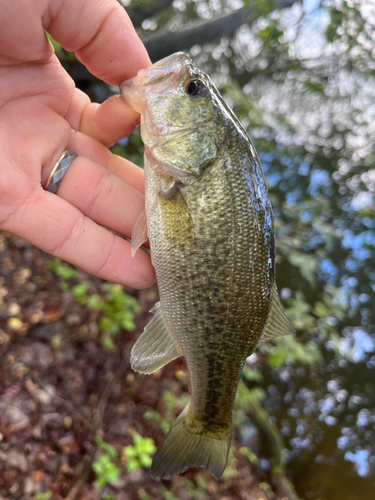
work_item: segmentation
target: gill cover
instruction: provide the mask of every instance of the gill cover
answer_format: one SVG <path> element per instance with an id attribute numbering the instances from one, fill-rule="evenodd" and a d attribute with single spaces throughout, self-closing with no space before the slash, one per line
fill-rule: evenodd
<path id="1" fill-rule="evenodd" d="M 136 77 L 123 83 L 120 88 L 124 100 L 141 114 L 141 135 L 145 146 L 161 167 L 185 184 L 189 184 L 201 175 L 207 165 L 216 158 L 220 138 L 217 133 L 216 115 L 210 90 L 206 83 L 206 76 L 195 68 L 189 56 L 184 53 L 177 53 L 163 60 L 149 68 L 139 71 Z M 188 94 L 189 83 L 199 81 L 199 90 L 192 95 Z"/>

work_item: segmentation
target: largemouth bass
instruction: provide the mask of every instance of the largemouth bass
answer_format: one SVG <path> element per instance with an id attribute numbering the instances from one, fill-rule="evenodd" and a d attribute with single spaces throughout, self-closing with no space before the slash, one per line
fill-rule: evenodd
<path id="1" fill-rule="evenodd" d="M 144 159 L 145 181 L 145 212 L 139 219 L 132 233 L 132 253 L 149 238 L 152 261 L 156 271 L 160 300 L 153 309 L 154 316 L 131 350 L 131 365 L 135 371 L 150 374 L 180 355 L 185 357 L 191 383 L 191 398 L 189 404 L 173 424 L 157 451 L 151 467 L 151 476 L 156 479 L 167 479 L 192 467 L 206 467 L 218 480 L 226 466 L 232 431 L 231 416 L 233 403 L 244 362 L 260 343 L 274 337 L 295 332 L 279 300 L 275 279 L 275 248 L 272 210 L 258 157 L 250 138 L 207 75 L 195 67 L 189 56 L 178 52 L 139 72 L 137 76 L 121 84 L 121 93 L 127 103 L 141 114 L 141 134 L 145 149 Z"/>

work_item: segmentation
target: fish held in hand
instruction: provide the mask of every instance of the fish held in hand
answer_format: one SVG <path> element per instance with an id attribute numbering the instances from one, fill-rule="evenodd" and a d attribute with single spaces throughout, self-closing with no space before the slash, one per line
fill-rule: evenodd
<path id="1" fill-rule="evenodd" d="M 191 401 L 173 424 L 157 451 L 151 467 L 151 476 L 156 479 L 167 479 L 192 467 L 206 467 L 218 480 L 225 469 L 231 440 L 231 412 L 244 361 L 259 344 L 274 337 L 295 333 L 279 300 L 275 279 L 275 247 L 272 209 L 257 154 L 249 137 L 208 76 L 195 67 L 189 56 L 178 52 L 139 72 L 137 76 L 121 84 L 121 93 L 126 102 L 141 114 L 141 134 L 145 149 L 144 159 L 145 181 L 145 209 L 132 232 L 132 254 L 149 238 L 152 261 L 156 271 L 160 300 L 153 309 L 154 316 L 132 349 L 131 364 L 134 370 L 148 375 L 179 356 L 185 356 L 191 384 Z"/>

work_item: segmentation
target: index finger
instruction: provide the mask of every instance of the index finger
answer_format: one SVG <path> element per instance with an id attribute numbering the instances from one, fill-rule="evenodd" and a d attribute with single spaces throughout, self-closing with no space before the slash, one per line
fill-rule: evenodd
<path id="1" fill-rule="evenodd" d="M 44 28 L 67 50 L 75 52 L 78 58 L 88 69 L 93 75 L 110 84 L 119 85 L 123 80 L 133 77 L 139 70 L 151 64 L 145 48 L 137 35 L 129 17 L 122 6 L 115 0 L 66 0 L 62 2 L 57 0 L 50 0 L 50 9 L 51 15 L 49 21 L 44 24 Z"/>
<path id="2" fill-rule="evenodd" d="M 75 52 L 77 56 L 93 75 L 110 84 L 118 85 L 124 80 L 135 76 L 139 69 L 147 67 L 150 63 L 147 53 L 123 7 L 115 0 L 32 0 L 18 0 L 14 2 L 1 1 L 2 14 L 0 18 L 0 64 L 11 65 L 27 62 L 45 62 L 51 57 L 52 48 L 47 40 L 44 30 L 48 31 L 66 50 Z"/>

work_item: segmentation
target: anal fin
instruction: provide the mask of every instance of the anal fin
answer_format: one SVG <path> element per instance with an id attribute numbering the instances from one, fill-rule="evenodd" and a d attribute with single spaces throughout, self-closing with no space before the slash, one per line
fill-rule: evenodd
<path id="1" fill-rule="evenodd" d="M 145 210 L 143 210 L 138 219 L 134 227 L 132 232 L 131 245 L 131 254 L 133 258 L 138 249 L 143 243 L 147 241 L 148 237 L 147 222 Z"/>
<path id="2" fill-rule="evenodd" d="M 287 317 L 286 313 L 283 306 L 280 301 L 280 300 L 275 283 L 272 286 L 272 297 L 269 311 L 266 324 L 259 340 L 258 345 L 277 337 L 296 333 L 294 328 Z"/>
<path id="3" fill-rule="evenodd" d="M 174 359 L 182 355 L 174 343 L 172 338 L 164 321 L 160 307 L 159 301 L 150 312 L 154 312 L 154 317 L 146 326 L 143 332 L 132 348 L 130 359 L 132 369 L 141 373 L 149 374 L 162 367 Z"/>

